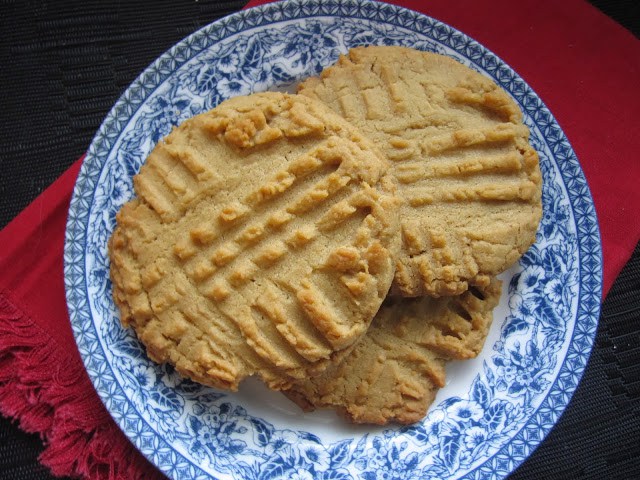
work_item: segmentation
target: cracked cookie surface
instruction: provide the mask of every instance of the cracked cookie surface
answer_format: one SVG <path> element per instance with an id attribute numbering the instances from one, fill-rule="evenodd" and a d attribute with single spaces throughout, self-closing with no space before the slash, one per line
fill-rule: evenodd
<path id="1" fill-rule="evenodd" d="M 293 380 L 320 372 L 339 356 L 346 354 L 365 332 L 392 284 L 399 241 L 394 180 L 383 175 L 388 168 L 385 158 L 354 127 L 319 102 L 301 96 L 276 93 L 264 93 L 230 99 L 214 109 L 185 121 L 154 148 L 134 181 L 136 197 L 121 208 L 109 246 L 114 300 L 120 310 L 122 324 L 133 327 L 153 361 L 172 363 L 180 373 L 203 384 L 234 390 L 246 376 L 258 375 L 273 389 L 287 388 Z"/>
<path id="2" fill-rule="evenodd" d="M 305 80 L 299 87 L 299 93 L 320 100 L 354 124 L 380 148 L 392 164 L 391 170 L 398 182 L 398 195 L 406 202 L 400 211 L 402 242 L 392 293 L 407 296 L 431 295 L 436 296 L 459 295 L 471 285 L 484 286 L 495 276 L 514 264 L 534 241 L 541 214 L 541 177 L 537 153 L 528 142 L 529 130 L 522 122 L 522 114 L 515 102 L 491 80 L 448 57 L 402 47 L 373 46 L 353 48 L 334 65 L 325 69 L 320 76 Z"/>
<path id="3" fill-rule="evenodd" d="M 319 408 L 334 408 L 343 416 L 355 423 L 385 424 L 391 422 L 409 424 L 423 419 L 437 392 L 445 383 L 445 362 L 454 359 L 463 360 L 477 356 L 485 342 L 493 317 L 493 310 L 498 303 L 502 284 L 494 277 L 486 287 L 474 287 L 459 296 L 435 298 L 429 297 L 410 298 L 392 297 L 387 299 L 374 319 L 367 333 L 346 357 L 317 376 L 296 383 L 284 393 L 304 410 L 309 411 Z"/>

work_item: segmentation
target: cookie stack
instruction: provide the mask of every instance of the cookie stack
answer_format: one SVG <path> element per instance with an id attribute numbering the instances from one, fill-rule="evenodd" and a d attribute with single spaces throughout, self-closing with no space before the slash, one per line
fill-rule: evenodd
<path id="1" fill-rule="evenodd" d="M 514 101 L 490 80 L 447 57 L 400 47 L 364 47 L 354 49 L 318 77 L 304 80 L 297 95 L 268 92 L 230 99 L 212 110 L 187 120 L 157 145 L 134 180 L 136 197 L 121 208 L 109 246 L 114 299 L 124 325 L 133 327 L 153 361 L 172 363 L 181 374 L 207 385 L 234 391 L 246 376 L 258 375 L 270 388 L 280 390 L 306 410 L 331 406 L 355 423 L 412 423 L 422 418 L 444 381 L 446 360 L 476 357 L 483 344 L 501 291 L 495 276 L 511 266 L 532 245 L 541 213 L 541 179 L 537 154 L 528 143 L 528 130 Z"/>

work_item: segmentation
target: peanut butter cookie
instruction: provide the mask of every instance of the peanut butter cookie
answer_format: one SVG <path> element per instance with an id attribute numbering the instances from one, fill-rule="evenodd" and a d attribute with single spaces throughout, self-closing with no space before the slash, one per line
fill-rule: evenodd
<path id="1" fill-rule="evenodd" d="M 344 355 L 362 337 L 390 288 L 395 268 L 394 255 L 399 247 L 396 203 L 386 160 L 354 127 L 319 102 L 301 96 L 276 93 L 264 93 L 230 99 L 212 110 L 185 121 L 157 145 L 134 180 L 136 197 L 121 208 L 109 246 L 114 300 L 120 310 L 122 324 L 133 327 L 153 361 L 172 363 L 180 373 L 203 384 L 234 390 L 243 378 L 258 374 L 271 388 L 279 389 L 328 367 L 336 356 Z"/>
<path id="2" fill-rule="evenodd" d="M 405 296 L 434 295 L 459 295 L 471 285 L 486 286 L 492 277 L 509 268 L 533 244 L 541 213 L 541 177 L 537 153 L 528 142 L 529 131 L 522 121 L 522 113 L 509 95 L 488 78 L 448 57 L 402 47 L 372 46 L 355 48 L 319 76 L 305 80 L 299 87 L 299 93 L 320 100 L 354 124 L 380 148 L 392 164 L 391 171 L 399 183 L 398 194 L 405 202 L 401 210 L 402 247 L 392 292 Z"/>
<path id="3" fill-rule="evenodd" d="M 499 301 L 501 285 L 500 280 L 492 279 L 487 287 L 474 287 L 459 296 L 451 297 L 388 298 L 374 319 L 366 335 L 345 358 L 318 375 L 296 383 L 284 393 L 306 411 L 329 407 L 336 408 L 340 414 L 355 423 L 385 424 L 391 422 L 406 424 L 417 422 L 424 417 L 437 392 L 445 383 L 445 362 L 452 359 L 468 359 L 477 356 L 483 345 L 493 318 L 493 310 Z"/>

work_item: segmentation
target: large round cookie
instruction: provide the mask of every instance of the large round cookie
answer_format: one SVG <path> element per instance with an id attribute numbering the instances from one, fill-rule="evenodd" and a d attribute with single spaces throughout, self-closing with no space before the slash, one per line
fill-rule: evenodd
<path id="1" fill-rule="evenodd" d="M 117 225 L 109 244 L 113 293 L 123 324 L 132 326 L 153 360 L 174 364 L 180 373 L 204 384 L 236 390 L 241 379 L 257 373 L 271 388 L 286 388 L 292 381 L 322 370 L 364 334 L 393 281 L 394 255 L 399 247 L 396 205 L 392 182 L 382 176 L 388 167 L 382 155 L 353 126 L 318 102 L 298 95 L 266 93 L 230 99 L 211 111 L 187 120 L 156 146 L 133 181 L 137 197 L 123 206 L 117 217 Z"/>
<path id="2" fill-rule="evenodd" d="M 392 171 L 399 183 L 398 194 L 407 202 L 401 210 L 403 246 L 392 291 L 407 296 L 427 294 L 434 296 L 459 294 L 472 285 L 487 285 L 491 278 L 510 267 L 533 243 L 541 214 L 541 176 L 536 152 L 528 143 L 528 128 L 522 124 L 522 114 L 513 100 L 491 80 L 445 56 L 399 47 L 362 47 L 353 49 L 318 77 L 311 78 L 300 84 L 299 93 L 319 99 L 356 125 L 380 147 L 392 164 Z"/>
<path id="3" fill-rule="evenodd" d="M 356 423 L 384 424 L 391 422 L 407 424 L 416 422 L 424 417 L 437 392 L 445 383 L 445 361 L 453 359 L 467 359 L 477 356 L 485 341 L 493 316 L 493 311 L 500 297 L 501 282 L 493 278 L 487 287 L 473 287 L 459 296 L 435 298 L 429 297 L 410 298 L 392 297 L 387 299 L 374 319 L 367 333 L 346 357 L 317 376 L 296 383 L 284 393 L 306 411 L 329 407 L 337 409 L 343 416 Z"/>

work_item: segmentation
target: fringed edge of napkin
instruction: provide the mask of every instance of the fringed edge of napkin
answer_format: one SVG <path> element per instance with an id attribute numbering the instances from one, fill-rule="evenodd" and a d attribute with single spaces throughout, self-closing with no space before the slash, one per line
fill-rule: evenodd
<path id="1" fill-rule="evenodd" d="M 0 292 L 0 413 L 19 422 L 20 428 L 29 433 L 38 433 L 44 442 L 45 448 L 38 460 L 50 469 L 54 475 L 96 479 L 123 480 L 164 478 L 134 447 L 124 436 L 110 417 L 94 390 L 78 355 L 69 360 L 69 352 L 61 352 L 54 340 L 34 323 L 31 318 L 10 301 L 6 293 Z"/>

